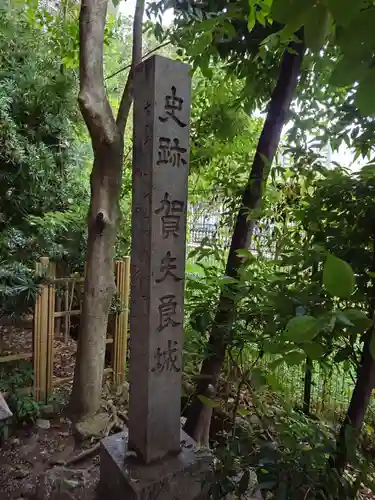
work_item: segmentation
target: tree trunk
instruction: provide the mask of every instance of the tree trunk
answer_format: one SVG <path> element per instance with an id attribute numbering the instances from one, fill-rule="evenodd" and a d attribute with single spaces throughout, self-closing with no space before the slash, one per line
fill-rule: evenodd
<path id="1" fill-rule="evenodd" d="M 358 370 L 356 383 L 345 419 L 341 427 L 337 441 L 336 455 L 330 459 L 331 464 L 336 468 L 339 473 L 343 471 L 349 459 L 348 446 L 356 448 L 357 440 L 361 430 L 364 420 L 365 414 L 369 405 L 372 392 L 375 386 L 375 361 L 371 353 L 370 346 L 372 337 L 375 333 L 374 326 L 366 332 L 361 359 L 361 363 Z M 369 317 L 373 320 L 375 308 L 375 279 L 372 280 L 371 294 L 369 298 L 370 308 Z M 375 272 L 375 231 L 372 240 L 374 250 L 373 251 L 372 271 Z"/>
<path id="2" fill-rule="evenodd" d="M 256 212 L 260 207 L 263 191 L 280 139 L 281 134 L 298 80 L 305 48 L 303 43 L 292 42 L 290 49 L 285 51 L 281 64 L 279 77 L 271 98 L 267 115 L 257 148 L 248 182 L 243 194 L 242 205 L 237 216 L 226 267 L 226 275 L 236 279 L 241 262 L 237 254 L 238 249 L 249 249 L 254 227 Z M 208 421 L 203 413 L 211 411 L 209 407 L 204 405 L 197 396 L 201 394 L 207 394 L 209 383 L 216 389 L 221 369 L 225 359 L 226 348 L 230 341 L 230 337 L 236 309 L 235 298 L 235 290 L 228 287 L 221 292 L 217 312 L 213 323 L 206 356 L 201 367 L 201 376 L 197 384 L 195 396 L 189 410 L 184 429 L 193 439 L 197 429 L 202 427 L 199 420 Z"/>
<path id="3" fill-rule="evenodd" d="M 104 366 L 105 346 L 109 309 L 115 288 L 114 273 L 114 249 L 120 212 L 119 205 L 123 163 L 124 133 L 132 101 L 132 83 L 134 68 L 142 60 L 142 24 L 145 0 L 137 0 L 133 25 L 133 46 L 131 67 L 120 104 L 116 121 L 107 97 L 104 84 L 103 63 L 104 34 L 108 1 L 102 0 L 82 0 L 80 16 L 80 85 L 79 104 L 91 137 L 94 154 L 94 162 L 90 180 L 91 184 L 91 198 L 88 219 L 88 236 L 84 295 L 78 342 L 74 380 L 69 409 L 75 420 L 94 414 L 99 409 L 100 405 Z"/>
<path id="4" fill-rule="evenodd" d="M 120 194 L 122 159 L 122 145 L 120 141 L 110 147 L 104 148 L 103 152 L 96 153 L 93 170 L 91 177 L 91 202 L 88 225 L 88 242 L 86 262 L 86 274 L 80 330 L 77 347 L 76 365 L 70 410 L 72 414 L 80 418 L 95 413 L 100 406 L 100 402 L 104 367 L 105 345 L 109 309 L 115 288 L 113 262 L 119 212 L 118 202 Z M 104 216 L 103 206 L 108 207 Z"/>
<path id="5" fill-rule="evenodd" d="M 370 346 L 371 338 L 373 334 L 373 330 L 371 329 L 364 344 L 363 351 L 362 362 L 359 369 L 356 383 L 345 419 L 340 429 L 337 444 L 336 456 L 331 459 L 332 465 L 341 473 L 349 460 L 348 445 L 352 448 L 356 449 L 356 441 L 363 425 L 365 414 L 369 404 L 372 391 L 375 386 L 375 363 L 370 351 Z"/>
<path id="6" fill-rule="evenodd" d="M 310 415 L 311 399 L 312 376 L 312 361 L 310 358 L 306 357 L 305 369 L 304 386 L 303 407 L 303 411 L 306 415 Z"/>

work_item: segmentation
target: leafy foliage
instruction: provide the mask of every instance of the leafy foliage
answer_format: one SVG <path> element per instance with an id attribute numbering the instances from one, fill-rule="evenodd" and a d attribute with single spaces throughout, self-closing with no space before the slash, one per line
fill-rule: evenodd
<path id="1" fill-rule="evenodd" d="M 48 51 L 44 49 L 56 34 L 56 23 L 51 31 L 45 28 L 53 25 L 51 17 L 46 12 L 27 7 L 22 10 L 1 8 L 0 13 L 0 45 L 1 49 L 0 68 L 1 75 L 0 96 L 1 147 L 0 160 L 1 167 L 0 224 L 2 234 L 0 243 L 3 256 L 31 260 L 42 253 L 55 253 L 50 247 L 52 231 L 44 235 L 47 244 L 42 245 L 34 229 L 38 220 L 39 228 L 58 225 L 65 211 L 73 208 L 75 198 L 87 199 L 87 184 L 82 183 L 81 164 L 87 146 L 78 142 L 78 116 L 75 96 L 76 84 L 74 73 L 65 69 L 58 44 L 51 43 Z M 34 250 L 34 256 L 30 251 L 31 246 Z"/>
<path id="2" fill-rule="evenodd" d="M 0 267 L 0 318 L 4 316 L 14 317 L 23 313 L 31 313 L 35 303 L 35 299 L 38 292 L 38 283 L 41 278 L 35 277 L 35 273 L 26 266 L 21 263 L 15 263 L 9 264 L 3 263 Z"/>
<path id="3" fill-rule="evenodd" d="M 32 366 L 26 362 L 17 364 L 17 366 L 9 366 L 0 370 L 0 391 L 8 394 L 7 401 L 12 412 L 14 421 L 20 424 L 26 424 L 34 422 L 39 415 L 40 408 L 34 399 L 32 394 L 23 389 L 32 385 L 33 377 Z"/>
<path id="4" fill-rule="evenodd" d="M 267 498 L 294 499 L 302 498 L 308 493 L 313 498 L 329 499 L 350 498 L 357 487 L 356 482 L 346 477 L 339 477 L 336 471 L 327 468 L 326 457 L 335 449 L 335 434 L 333 429 L 321 422 L 312 420 L 282 404 L 281 400 L 274 396 L 267 401 L 265 390 L 257 396 L 257 410 L 263 417 L 263 421 L 254 420 L 258 424 L 246 427 L 242 418 L 238 421 L 238 434 L 233 438 L 228 437 L 226 444 L 218 450 L 218 458 L 215 468 L 214 482 L 211 486 L 211 498 L 216 500 L 231 492 L 237 498 L 241 498 L 243 494 L 253 495 L 258 488 Z M 254 484 L 254 473 L 258 479 L 258 484 Z"/>

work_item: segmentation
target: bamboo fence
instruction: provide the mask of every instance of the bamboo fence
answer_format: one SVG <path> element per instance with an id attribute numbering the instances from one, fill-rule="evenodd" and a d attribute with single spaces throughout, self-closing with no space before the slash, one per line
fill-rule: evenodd
<path id="1" fill-rule="evenodd" d="M 75 274 L 68 277 L 56 278 L 56 264 L 45 257 L 41 257 L 40 262 L 36 263 L 36 274 L 46 276 L 46 282 L 40 285 L 36 299 L 34 311 L 32 352 L 19 353 L 0 357 L 0 363 L 5 363 L 24 360 L 32 360 L 34 373 L 34 385 L 32 389 L 36 400 L 41 403 L 46 403 L 53 393 L 53 387 L 60 383 L 71 380 L 71 377 L 61 378 L 53 377 L 54 353 L 54 340 L 56 336 L 61 335 L 61 322 L 63 318 L 64 332 L 63 338 L 66 343 L 68 339 L 71 318 L 81 314 L 81 301 L 80 308 L 72 309 L 73 296 L 76 285 L 81 286 L 85 278 Z M 119 385 L 125 382 L 129 313 L 130 275 L 130 257 L 126 257 L 122 260 L 115 261 L 114 269 L 119 307 L 115 314 L 115 324 L 113 338 L 106 338 L 106 344 L 113 344 L 113 349 L 111 366 L 104 371 L 113 373 L 113 384 Z M 63 300 L 56 300 L 57 292 L 60 287 L 63 291 Z"/>

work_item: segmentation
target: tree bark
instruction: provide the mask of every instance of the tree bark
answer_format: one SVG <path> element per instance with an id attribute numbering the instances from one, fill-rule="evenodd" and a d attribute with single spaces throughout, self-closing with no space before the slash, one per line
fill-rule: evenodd
<path id="1" fill-rule="evenodd" d="M 142 53 L 142 23 L 144 7 L 144 0 L 137 0 L 133 26 L 133 45 L 132 64 L 121 101 L 117 119 L 115 119 L 106 94 L 104 83 L 103 60 L 104 34 L 108 0 L 82 0 L 80 16 L 80 83 L 79 104 L 91 138 L 94 155 L 94 162 L 90 180 L 91 188 L 91 198 L 88 219 L 88 238 L 84 295 L 78 342 L 74 380 L 69 409 L 74 419 L 82 419 L 95 413 L 100 405 L 104 366 L 105 344 L 109 309 L 115 288 L 113 258 L 120 212 L 119 205 L 123 163 L 124 133 L 132 101 L 132 79 L 134 67 L 141 62 Z"/>
<path id="2" fill-rule="evenodd" d="M 312 364 L 312 360 L 310 358 L 306 357 L 305 369 L 304 384 L 303 408 L 303 412 L 307 415 L 311 414 L 310 413 L 311 401 L 312 376 L 312 370 L 313 368 Z"/>
<path id="3" fill-rule="evenodd" d="M 301 65 L 305 49 L 303 42 L 292 42 L 290 49 L 285 51 L 281 64 L 279 77 L 271 98 L 267 115 L 257 147 L 249 179 L 243 194 L 242 205 L 237 216 L 226 267 L 226 275 L 236 279 L 241 263 L 237 250 L 246 249 L 250 247 L 255 222 L 256 212 L 260 207 L 262 199 L 263 190 L 279 143 L 282 129 L 285 123 L 301 69 Z M 221 292 L 217 312 L 212 327 L 206 355 L 201 368 L 201 375 L 197 384 L 195 396 L 189 410 L 184 429 L 193 439 L 197 429 L 201 429 L 200 420 L 207 421 L 204 414 L 211 409 L 204 405 L 197 396 L 201 394 L 207 394 L 207 390 L 210 383 L 216 389 L 221 369 L 225 359 L 226 349 L 230 341 L 231 331 L 235 316 L 235 291 L 227 287 Z"/>
<path id="4" fill-rule="evenodd" d="M 357 439 L 364 421 L 365 414 L 370 401 L 372 391 L 375 386 L 375 363 L 370 351 L 370 344 L 373 333 L 373 328 L 367 336 L 363 349 L 362 363 L 359 369 L 356 383 L 346 416 L 340 430 L 337 442 L 337 447 L 336 456 L 332 457 L 331 462 L 340 474 L 344 470 L 349 458 L 348 445 L 352 448 L 356 448 Z"/>
<path id="5" fill-rule="evenodd" d="M 336 468 L 339 473 L 343 471 L 349 459 L 348 444 L 352 447 L 356 447 L 358 437 L 360 433 L 364 420 L 365 414 L 369 405 L 372 392 L 375 386 L 375 361 L 371 353 L 370 346 L 372 337 L 375 333 L 373 325 L 366 333 L 363 348 L 360 365 L 358 370 L 356 384 L 351 399 L 346 416 L 340 429 L 337 441 L 336 454 L 330 460 L 331 464 Z M 371 295 L 369 298 L 370 308 L 369 317 L 373 320 L 375 308 L 375 279 L 372 279 Z M 374 249 L 373 254 L 372 271 L 375 272 L 375 229 L 372 239 Z M 350 443 L 347 442 L 349 437 Z"/>

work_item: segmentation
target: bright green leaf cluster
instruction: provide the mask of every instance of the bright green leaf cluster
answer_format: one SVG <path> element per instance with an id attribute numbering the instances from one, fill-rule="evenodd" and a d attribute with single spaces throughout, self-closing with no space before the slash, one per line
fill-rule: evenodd
<path id="1" fill-rule="evenodd" d="M 323 283 L 328 292 L 333 296 L 343 298 L 348 298 L 353 293 L 355 284 L 355 279 L 353 271 L 349 264 L 341 259 L 329 254 L 324 265 L 323 276 Z"/>

